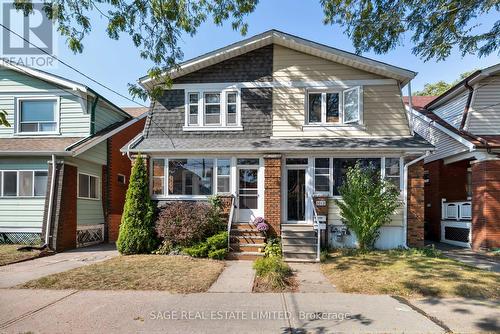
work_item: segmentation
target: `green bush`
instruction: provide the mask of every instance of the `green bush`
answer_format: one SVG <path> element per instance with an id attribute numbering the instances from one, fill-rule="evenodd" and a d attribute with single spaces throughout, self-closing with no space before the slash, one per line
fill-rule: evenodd
<path id="1" fill-rule="evenodd" d="M 253 267 L 256 271 L 256 275 L 263 279 L 271 288 L 275 289 L 282 290 L 286 288 L 288 284 L 288 280 L 292 274 L 292 270 L 287 263 L 286 263 L 279 257 L 264 257 L 256 260 L 254 263 Z"/>
<path id="2" fill-rule="evenodd" d="M 211 259 L 222 260 L 226 257 L 227 253 L 228 253 L 227 248 L 223 248 L 225 249 L 220 249 L 212 251 L 211 250 L 208 254 L 208 257 Z"/>
<path id="3" fill-rule="evenodd" d="M 223 259 L 227 254 L 227 243 L 228 233 L 225 231 L 217 234 L 208 238 L 203 242 L 201 242 L 193 246 L 184 248 L 183 252 L 193 257 L 208 257 L 214 259 Z"/>
<path id="4" fill-rule="evenodd" d="M 282 249 L 280 240 L 276 238 L 272 238 L 267 241 L 264 249 L 264 253 L 266 257 L 282 257 Z"/>
<path id="5" fill-rule="evenodd" d="M 156 247 L 158 243 L 155 233 L 153 221 L 154 207 L 149 194 L 148 172 L 144 162 L 140 154 L 134 162 L 131 173 L 129 186 L 127 190 L 125 203 L 119 231 L 119 236 L 116 243 L 118 251 L 122 254 L 132 254 L 151 253 Z"/>
<path id="6" fill-rule="evenodd" d="M 154 254 L 161 255 L 167 255 L 171 253 L 173 249 L 172 243 L 167 240 L 166 240 L 164 241 L 163 241 L 157 250 L 153 251 Z"/>
<path id="7" fill-rule="evenodd" d="M 399 196 L 399 190 L 391 183 L 385 180 L 381 179 L 379 174 L 374 172 L 369 169 L 363 169 L 358 162 L 355 166 L 348 169 L 346 180 L 339 190 L 342 200 L 335 200 L 340 209 L 340 214 L 346 226 L 355 233 L 360 250 L 366 250 L 373 249 L 375 243 L 379 236 L 379 231 L 381 227 L 391 221 L 391 217 L 400 205 Z"/>

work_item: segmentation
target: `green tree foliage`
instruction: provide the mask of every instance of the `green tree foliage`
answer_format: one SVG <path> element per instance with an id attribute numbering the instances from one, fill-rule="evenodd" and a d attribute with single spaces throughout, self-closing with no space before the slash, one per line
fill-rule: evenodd
<path id="1" fill-rule="evenodd" d="M 0 126 L 10 127 L 10 123 L 8 121 L 6 117 L 7 117 L 7 112 L 4 110 L 0 110 Z"/>
<path id="2" fill-rule="evenodd" d="M 373 249 L 374 244 L 379 236 L 379 231 L 382 226 L 390 222 L 391 216 L 400 205 L 399 196 L 399 190 L 394 187 L 390 182 L 381 179 L 379 174 L 369 169 L 364 169 L 358 164 L 353 167 L 348 169 L 346 180 L 339 190 L 342 197 L 341 201 L 336 199 L 336 203 L 339 207 L 341 216 L 345 224 L 350 230 L 354 232 L 358 241 L 359 249 L 364 250 Z"/>
<path id="3" fill-rule="evenodd" d="M 373 51 L 379 54 L 385 53 L 403 43 L 404 34 L 411 34 L 411 41 L 414 45 L 412 52 L 419 57 L 425 60 L 433 59 L 442 60 L 448 57 L 455 46 L 464 54 L 476 54 L 481 57 L 488 55 L 500 49 L 500 19 L 496 21 L 491 27 L 478 26 L 476 19 L 489 13 L 498 13 L 500 9 L 500 2 L 496 0 L 463 0 L 459 1 L 441 0 L 330 0 L 320 0 L 325 14 L 324 23 L 329 24 L 337 24 L 341 26 L 346 34 L 351 38 L 357 53 Z"/>
<path id="4" fill-rule="evenodd" d="M 90 15 L 92 11 L 107 20 L 107 33 L 110 38 L 117 40 L 124 34 L 128 35 L 138 49 L 142 58 L 151 61 L 154 65 L 148 72 L 149 77 L 159 79 L 161 74 L 171 68 L 175 68 L 183 58 L 183 53 L 178 44 L 182 34 L 194 35 L 201 24 L 210 19 L 217 25 L 221 25 L 226 21 L 230 21 L 233 29 L 238 30 L 245 35 L 247 31 L 247 25 L 244 21 L 245 16 L 253 11 L 259 0 L 136 0 L 132 1 L 122 0 L 44 0 L 43 8 L 48 18 L 54 20 L 60 34 L 67 39 L 67 44 L 74 53 L 81 53 L 84 48 L 83 40 L 92 30 Z M 15 0 L 15 5 L 18 10 L 22 10 L 26 16 L 33 11 L 33 0 Z M 134 84 L 129 84 L 130 95 L 146 98 L 147 94 L 143 89 Z M 149 94 L 158 97 L 161 91 L 161 86 Z M 163 77 L 164 84 L 171 85 L 171 80 L 167 77 Z"/>
<path id="5" fill-rule="evenodd" d="M 451 83 L 448 83 L 442 80 L 434 83 L 429 83 L 425 84 L 423 90 L 415 92 L 413 95 L 420 96 L 438 96 L 445 92 L 459 82 L 467 77 L 476 71 L 474 70 L 462 73 L 458 79 Z"/>
<path id="6" fill-rule="evenodd" d="M 117 248 L 120 253 L 125 254 L 133 254 L 150 253 L 157 247 L 157 241 L 155 235 L 153 220 L 154 211 L 154 207 L 149 194 L 148 174 L 144 161 L 140 155 L 139 155 L 134 162 L 131 173 L 129 185 L 126 195 L 126 199 L 117 242 Z"/>

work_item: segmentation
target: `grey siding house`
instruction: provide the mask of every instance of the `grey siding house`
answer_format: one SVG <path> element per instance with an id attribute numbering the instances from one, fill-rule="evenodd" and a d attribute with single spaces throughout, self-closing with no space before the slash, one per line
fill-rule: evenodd
<path id="1" fill-rule="evenodd" d="M 413 72 L 274 30 L 272 30 L 182 63 L 180 67 L 168 73 L 173 79 L 173 86 L 164 89 L 163 96 L 152 103 L 143 133 L 122 149 L 130 154 L 146 154 L 151 170 L 151 194 L 156 201 L 203 201 L 215 194 L 227 197 L 231 205 L 231 245 L 233 258 L 251 258 L 259 256 L 258 248 L 263 246 L 261 237 L 252 237 L 253 221 L 260 216 L 270 224 L 273 232 L 282 237 L 285 256 L 290 259 L 317 260 L 319 246 L 318 229 L 328 227 L 322 242 L 341 247 L 353 247 L 356 242 L 355 236 L 346 230 L 334 201 L 339 195 L 338 189 L 344 179 L 347 168 L 359 161 L 366 165 L 371 164 L 401 189 L 401 197 L 405 204 L 394 216 L 391 223 L 383 228 L 377 247 L 392 248 L 407 245 L 420 245 L 423 241 L 423 222 L 419 217 L 423 202 L 422 159 L 432 146 L 420 136 L 413 134 L 409 124 L 409 115 L 403 105 L 400 88 L 416 76 Z M 147 89 L 163 84 L 144 76 L 139 82 Z M 406 204 L 411 196 L 414 207 Z"/>

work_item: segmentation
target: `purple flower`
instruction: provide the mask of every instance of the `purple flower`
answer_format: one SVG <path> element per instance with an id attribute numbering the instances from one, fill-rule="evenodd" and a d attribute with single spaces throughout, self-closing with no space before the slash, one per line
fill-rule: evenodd
<path id="1" fill-rule="evenodd" d="M 257 230 L 261 232 L 265 232 L 269 229 L 269 225 L 266 223 L 262 221 L 263 222 L 258 223 L 256 226 Z"/>
<path id="2" fill-rule="evenodd" d="M 253 221 L 254 224 L 257 225 L 260 223 L 265 223 L 265 221 L 263 217 L 256 217 Z"/>

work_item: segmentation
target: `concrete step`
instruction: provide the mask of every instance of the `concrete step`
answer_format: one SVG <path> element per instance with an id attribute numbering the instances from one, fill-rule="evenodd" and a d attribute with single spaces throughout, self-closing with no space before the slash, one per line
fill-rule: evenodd
<path id="1" fill-rule="evenodd" d="M 265 245 L 264 243 L 258 244 L 245 244 L 235 243 L 231 243 L 230 245 L 230 249 L 235 252 L 263 252 Z"/>
<path id="2" fill-rule="evenodd" d="M 282 237 L 316 237 L 316 232 L 312 230 L 310 231 L 282 231 Z"/>
<path id="3" fill-rule="evenodd" d="M 260 244 L 264 243 L 265 238 L 262 236 L 237 236 L 231 235 L 230 238 L 230 243 L 247 244 Z"/>
<path id="4" fill-rule="evenodd" d="M 228 260 L 255 260 L 259 258 L 264 256 L 264 254 L 263 253 L 253 252 L 230 252 L 227 257 Z"/>
<path id="5" fill-rule="evenodd" d="M 301 253 L 295 252 L 289 252 L 283 251 L 283 255 L 285 260 L 288 261 L 288 260 L 292 260 L 292 261 L 297 259 L 304 260 L 311 260 L 315 261 L 316 259 L 316 252 L 311 253 L 307 252 L 299 252 Z"/>
<path id="6" fill-rule="evenodd" d="M 283 251 L 285 252 L 298 253 L 313 253 L 315 254 L 317 249 L 317 245 L 313 244 L 307 245 L 301 244 L 303 245 L 283 245 Z"/>
<path id="7" fill-rule="evenodd" d="M 306 224 L 282 224 L 281 227 L 282 232 L 287 231 L 314 231 L 313 226 L 314 225 Z"/>
<path id="8" fill-rule="evenodd" d="M 287 245 L 291 244 L 298 245 L 316 245 L 317 243 L 317 238 L 315 237 L 282 237 L 282 245 Z"/>
<path id="9" fill-rule="evenodd" d="M 297 263 L 304 263 L 319 262 L 315 259 L 310 259 L 292 258 L 284 258 L 285 263 L 286 262 Z"/>

